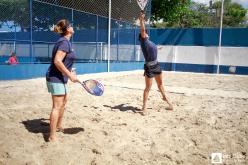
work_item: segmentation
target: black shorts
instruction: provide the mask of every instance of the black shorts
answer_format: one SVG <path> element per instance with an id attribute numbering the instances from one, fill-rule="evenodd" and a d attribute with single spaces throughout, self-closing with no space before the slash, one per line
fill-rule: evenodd
<path id="1" fill-rule="evenodd" d="M 148 78 L 152 78 L 156 76 L 157 75 L 161 74 L 162 72 L 161 68 L 160 67 L 159 63 L 157 63 L 157 64 L 149 66 L 145 64 L 144 65 L 144 76 L 147 76 Z"/>

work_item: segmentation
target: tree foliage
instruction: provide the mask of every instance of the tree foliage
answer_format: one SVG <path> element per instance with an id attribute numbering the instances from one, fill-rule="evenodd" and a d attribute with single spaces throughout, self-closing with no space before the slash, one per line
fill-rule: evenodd
<path id="1" fill-rule="evenodd" d="M 177 25 L 179 26 L 183 26 L 183 22 L 184 18 L 185 15 L 189 14 L 189 11 L 187 7 L 189 6 L 190 2 L 190 0 L 152 0 L 152 20 L 156 22 L 156 21 L 163 20 L 167 25 L 168 26 L 173 26 Z"/>
<path id="2" fill-rule="evenodd" d="M 236 3 L 232 3 L 231 0 L 225 0 L 224 6 L 223 23 L 224 27 L 234 27 L 236 26 L 241 27 L 245 25 L 246 17 L 247 10 L 243 8 L 240 4 Z M 218 18 L 220 17 L 221 7 L 221 1 L 219 1 L 213 4 L 213 7 L 216 11 L 216 15 L 214 15 Z"/>
<path id="3" fill-rule="evenodd" d="M 219 27 L 220 22 L 221 8 L 221 1 L 217 1 L 211 6 L 204 4 L 194 2 L 190 0 L 153 0 L 152 5 L 153 25 L 156 27 Z M 234 3 L 230 0 L 224 0 L 224 8 L 223 27 L 243 27 L 247 26 L 247 20 L 246 16 L 247 10 L 240 5 L 241 4 Z"/>
<path id="4" fill-rule="evenodd" d="M 4 23 L 7 24 L 9 23 L 7 22 L 12 22 L 12 27 L 13 25 L 17 25 L 21 27 L 22 31 L 27 30 L 29 27 L 29 12 L 28 14 L 29 8 L 28 1 L 26 0 L 1 0 L 0 3 L 0 10 L 2 13 L 0 16 L 0 25 L 1 27 Z"/>

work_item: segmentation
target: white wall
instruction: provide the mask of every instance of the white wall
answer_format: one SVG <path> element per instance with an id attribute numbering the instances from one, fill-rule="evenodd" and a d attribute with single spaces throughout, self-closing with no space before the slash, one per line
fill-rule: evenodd
<path id="1" fill-rule="evenodd" d="M 218 65 L 218 47 L 191 46 L 186 46 L 158 45 L 158 61 L 162 62 L 177 63 L 181 63 L 211 65 Z M 221 52 L 220 65 L 248 66 L 248 47 L 222 47 Z M 74 43 L 73 47 L 76 52 L 78 58 L 83 59 L 90 59 L 107 60 L 107 44 L 98 45 L 97 54 L 96 58 L 96 45 L 87 44 L 78 44 Z M 140 61 L 144 61 L 144 58 L 140 49 L 140 45 L 136 45 L 134 50 L 134 45 L 119 45 L 119 60 L 129 61 L 132 60 Z M 53 45 L 49 45 L 49 51 L 47 44 L 34 44 L 33 49 L 35 57 L 46 57 L 51 56 L 52 52 Z M 29 44 L 16 44 L 16 48 L 17 56 L 25 56 L 29 57 L 29 51 L 30 49 Z M 0 55 L 9 55 L 13 47 L 13 43 L 0 43 Z M 117 60 L 117 45 L 111 45 L 111 60 Z"/>
<path id="2" fill-rule="evenodd" d="M 221 50 L 221 58 L 220 60 L 222 65 L 226 65 L 243 66 L 248 66 L 248 47 L 223 47 Z"/>
<path id="3" fill-rule="evenodd" d="M 217 65 L 218 63 L 218 47 L 213 47 L 193 46 L 158 46 L 158 56 L 158 60 L 161 62 L 168 62 L 181 63 L 196 64 L 200 64 Z M 244 66 L 248 66 L 248 47 L 221 47 L 221 52 L 220 65 L 225 65 Z"/>

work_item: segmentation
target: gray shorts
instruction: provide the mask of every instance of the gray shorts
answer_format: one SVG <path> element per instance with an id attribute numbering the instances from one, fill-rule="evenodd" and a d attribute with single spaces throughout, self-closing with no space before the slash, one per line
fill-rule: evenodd
<path id="1" fill-rule="evenodd" d="M 148 78 L 152 78 L 156 76 L 157 75 L 161 74 L 162 72 L 161 68 L 159 64 L 160 63 L 157 63 L 153 65 L 149 65 L 145 64 L 144 67 L 144 76 L 147 76 Z"/>

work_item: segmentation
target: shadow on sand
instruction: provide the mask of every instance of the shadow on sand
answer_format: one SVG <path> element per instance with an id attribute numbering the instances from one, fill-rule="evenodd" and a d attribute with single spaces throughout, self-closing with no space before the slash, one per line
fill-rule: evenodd
<path id="1" fill-rule="evenodd" d="M 141 111 L 142 110 L 136 107 L 130 106 L 125 106 L 125 104 L 121 104 L 116 106 L 103 105 L 104 107 L 111 108 L 113 110 L 117 109 L 118 110 L 123 111 L 121 112 L 129 111 L 129 110 L 135 113 L 137 113 Z"/>
<path id="2" fill-rule="evenodd" d="M 50 128 L 49 119 L 39 118 L 41 119 L 36 119 L 23 121 L 21 122 L 29 132 L 34 133 L 42 133 L 44 139 L 47 143 L 48 140 Z M 62 132 L 65 134 L 76 134 L 80 132 L 84 132 L 84 128 L 78 127 L 74 127 L 72 128 L 64 128 Z"/>

